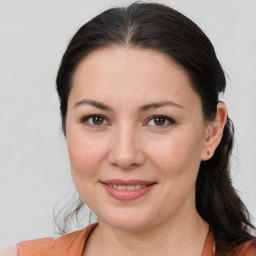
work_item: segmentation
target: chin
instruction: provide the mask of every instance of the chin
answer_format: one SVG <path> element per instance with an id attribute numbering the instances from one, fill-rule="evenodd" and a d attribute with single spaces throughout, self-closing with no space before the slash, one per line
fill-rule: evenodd
<path id="1" fill-rule="evenodd" d="M 146 216 L 142 214 L 134 214 L 136 213 L 131 214 L 127 214 L 127 212 L 124 214 L 120 214 L 112 216 L 105 216 L 104 221 L 104 222 L 113 227 L 117 229 L 135 231 L 140 231 L 144 230 L 148 227 L 152 226 L 153 224 L 153 220 L 152 216 Z M 100 218 L 99 221 L 100 223 Z"/>
<path id="2" fill-rule="evenodd" d="M 138 222 L 140 223 L 136 222 L 128 222 L 122 221 L 124 222 L 119 221 L 121 222 L 107 223 L 110 225 L 114 228 L 122 230 L 131 231 L 141 231 L 146 229 L 148 225 L 144 222 L 145 223 Z"/>

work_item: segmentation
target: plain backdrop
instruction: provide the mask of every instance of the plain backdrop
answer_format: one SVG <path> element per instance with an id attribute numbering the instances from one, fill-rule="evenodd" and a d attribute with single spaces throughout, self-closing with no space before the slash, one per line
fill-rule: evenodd
<path id="1" fill-rule="evenodd" d="M 55 89 L 55 79 L 60 60 L 69 40 L 79 27 L 97 14 L 110 7 L 117 5 L 127 5 L 132 1 L 96 0 L 43 0 L 0 0 L 0 247 L 14 245 L 19 241 L 48 236 L 53 236 L 54 225 L 52 215 L 55 204 L 62 205 L 72 196 L 74 191 L 64 137 L 61 133 L 58 99 Z M 232 161 L 232 175 L 235 186 L 248 207 L 252 215 L 256 216 L 256 173 L 255 166 L 256 152 L 255 148 L 256 140 L 256 28 L 256 0 L 186 0 L 163 0 L 158 2 L 166 4 L 180 11 L 198 24 L 208 36 L 215 47 L 219 59 L 228 75 L 228 89 L 223 99 L 227 103 L 230 117 L 234 121 L 236 132 L 236 145 Z"/>

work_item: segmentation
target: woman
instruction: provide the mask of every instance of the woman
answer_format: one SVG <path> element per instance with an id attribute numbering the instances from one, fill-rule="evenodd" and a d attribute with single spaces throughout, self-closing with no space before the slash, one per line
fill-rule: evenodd
<path id="1" fill-rule="evenodd" d="M 82 26 L 72 39 L 62 59 L 56 80 L 60 103 L 63 129 L 67 142 L 73 179 L 78 192 L 83 201 L 97 215 L 97 223 L 77 232 L 65 235 L 57 239 L 43 239 L 22 242 L 6 254 L 23 256 L 36 255 L 203 255 L 256 255 L 255 240 L 252 234 L 254 228 L 249 219 L 247 210 L 232 186 L 229 173 L 229 160 L 232 149 L 233 137 L 233 125 L 228 117 L 226 105 L 218 99 L 218 94 L 225 91 L 225 76 L 210 41 L 200 29 L 190 20 L 175 10 L 159 4 L 134 3 L 126 8 L 109 9 Z"/>

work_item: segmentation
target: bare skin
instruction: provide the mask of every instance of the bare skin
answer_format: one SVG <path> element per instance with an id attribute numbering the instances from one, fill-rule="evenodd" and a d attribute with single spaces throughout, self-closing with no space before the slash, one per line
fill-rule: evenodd
<path id="1" fill-rule="evenodd" d="M 159 226 L 153 230 L 137 231 L 124 231 L 110 228 L 108 229 L 100 226 L 95 229 L 86 245 L 83 256 L 104 255 L 124 255 L 129 256 L 136 255 L 140 256 L 147 255 L 173 255 L 177 256 L 188 255 L 201 255 L 204 247 L 204 243 L 208 232 L 208 225 L 197 216 L 188 216 L 187 220 L 183 226 L 179 227 L 176 225 L 170 229 L 168 223 L 165 223 L 165 227 Z"/>
<path id="2" fill-rule="evenodd" d="M 98 217 L 98 225 L 90 236 L 83 252 L 83 256 L 114 255 L 128 255 L 149 256 L 153 255 L 198 256 L 202 254 L 209 227 L 201 218 L 195 207 L 195 184 L 200 162 L 210 159 L 221 139 L 227 116 L 227 110 L 224 103 L 218 103 L 216 119 L 210 122 L 204 120 L 200 98 L 193 89 L 186 71 L 162 53 L 152 50 L 135 49 L 118 47 L 110 47 L 95 51 L 81 61 L 76 70 L 69 99 L 66 126 L 66 135 L 73 179 L 80 196 Z M 103 183 L 110 179 L 127 180 L 151 181 L 151 190 L 135 199 L 119 199 L 107 192 L 106 186 L 113 185 Z M 17 256 L 17 250 L 15 246 L 0 252 L 1 256 Z M 134 186 L 127 185 L 127 189 L 135 190 Z M 118 184 L 113 184 L 118 186 L 115 191 L 123 190 Z"/>
<path id="3" fill-rule="evenodd" d="M 95 51 L 81 61 L 75 72 L 69 97 L 66 124 L 66 135 L 73 179 L 78 192 L 83 200 L 97 216 L 99 225 L 92 233 L 82 255 L 90 256 L 105 255 L 155 255 L 196 256 L 201 255 L 209 228 L 196 211 L 195 202 L 195 184 L 200 162 L 210 158 L 220 142 L 227 115 L 227 110 L 224 103 L 218 103 L 215 121 L 205 121 L 202 112 L 201 100 L 192 88 L 190 80 L 185 70 L 159 51 L 118 47 L 110 47 Z M 153 184 L 149 192 L 135 199 L 123 200 L 108 193 L 108 187 L 113 184 L 104 184 L 115 179 L 126 181 L 132 180 L 149 181 Z"/>

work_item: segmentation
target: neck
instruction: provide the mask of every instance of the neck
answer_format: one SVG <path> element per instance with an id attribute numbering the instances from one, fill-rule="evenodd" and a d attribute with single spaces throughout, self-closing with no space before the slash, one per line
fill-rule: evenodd
<path id="1" fill-rule="evenodd" d="M 207 223 L 203 221 L 195 209 L 193 209 L 182 216 L 178 213 L 178 217 L 153 227 L 137 231 L 123 230 L 115 228 L 99 220 L 99 224 L 91 235 L 86 247 L 86 256 L 95 255 L 128 255 L 126 256 L 135 255 L 141 256 L 148 255 L 146 256 L 157 255 L 159 256 L 164 255 L 173 255 L 177 256 L 190 255 L 201 255 L 203 250 L 205 241 L 208 233 L 209 227 Z"/>

